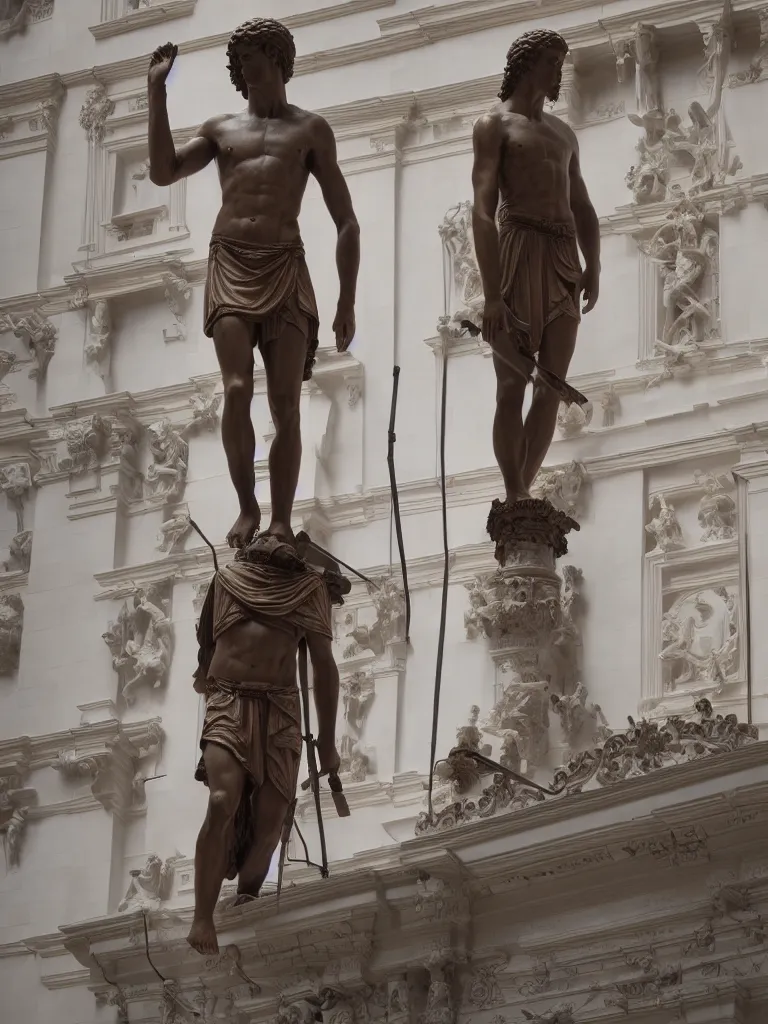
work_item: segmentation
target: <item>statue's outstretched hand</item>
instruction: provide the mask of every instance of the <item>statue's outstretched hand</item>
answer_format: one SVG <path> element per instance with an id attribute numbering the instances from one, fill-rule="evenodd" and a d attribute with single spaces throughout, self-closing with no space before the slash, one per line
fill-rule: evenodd
<path id="1" fill-rule="evenodd" d="M 354 338 L 356 327 L 355 315 L 353 306 L 345 304 L 340 301 L 338 305 L 336 315 L 332 327 L 335 335 L 337 351 L 342 352 L 346 351 Z"/>
<path id="2" fill-rule="evenodd" d="M 165 82 L 178 54 L 178 46 L 169 42 L 159 47 L 153 52 L 150 62 L 148 77 L 149 85 L 159 85 Z"/>

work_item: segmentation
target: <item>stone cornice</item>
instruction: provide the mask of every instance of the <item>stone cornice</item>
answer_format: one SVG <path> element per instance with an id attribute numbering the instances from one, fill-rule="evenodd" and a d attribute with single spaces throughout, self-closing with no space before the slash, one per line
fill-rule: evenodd
<path id="1" fill-rule="evenodd" d="M 702 205 L 707 213 L 725 215 L 752 202 L 768 203 L 768 173 L 760 173 L 734 180 L 697 195 L 697 202 Z M 620 207 L 614 213 L 600 218 L 601 234 L 633 234 L 651 232 L 663 224 L 667 216 L 679 202 L 679 197 L 662 202 L 643 205 L 630 204 Z"/>
<path id="2" fill-rule="evenodd" d="M 597 793 L 584 793 L 430 837 L 371 851 L 334 865 L 326 881 L 308 873 L 284 888 L 278 913 L 273 898 L 216 913 L 221 947 L 234 945 L 245 976 L 261 987 L 251 993 L 253 1020 L 271 1015 L 282 992 L 300 987 L 307 995 L 342 969 L 353 987 L 382 979 L 405 967 L 426 966 L 437 945 L 443 947 L 448 961 L 470 962 L 469 971 L 508 944 L 495 935 L 506 912 L 541 899 L 557 900 L 556 911 L 577 911 L 598 887 L 601 901 L 626 900 L 627 885 L 638 898 L 675 883 L 688 862 L 667 852 L 693 838 L 699 864 L 713 858 L 712 872 L 724 863 L 742 865 L 733 887 L 749 893 L 756 911 L 767 895 L 762 839 L 768 817 L 768 785 L 754 781 L 766 755 L 764 743 L 615 785 Z M 708 889 L 702 878 L 683 909 L 669 900 L 652 900 L 641 914 L 605 922 L 597 915 L 570 914 L 557 937 L 524 933 L 517 937 L 507 1001 L 518 1001 L 518 976 L 529 977 L 536 958 L 557 952 L 557 969 L 590 964 L 594 970 L 625 968 L 624 953 L 647 952 L 646 929 L 661 928 L 655 947 L 680 946 L 712 915 L 736 939 L 743 920 L 712 913 L 719 886 Z M 132 996 L 127 986 L 154 984 L 143 947 L 140 914 L 122 914 L 60 927 L 60 939 L 50 936 L 27 940 L 28 949 L 43 947 L 50 958 L 68 951 L 92 973 L 91 982 L 104 985 L 92 954 L 109 977 L 120 977 L 124 995 Z M 184 985 L 199 984 L 200 964 L 183 941 L 192 907 L 174 905 L 147 914 L 150 948 L 165 975 Z M 215 986 L 232 970 L 225 957 L 206 964 L 205 984 Z M 691 954 L 712 960 L 711 948 Z M 625 1018 L 600 1012 L 601 1022 Z M 609 811 L 630 801 L 620 816 Z"/>
<path id="3" fill-rule="evenodd" d="M 444 6 L 428 6 L 379 22 L 379 37 L 300 56 L 295 62 L 295 75 L 302 75 L 418 49 L 438 41 L 541 18 L 543 13 L 540 3 L 533 0 L 463 0 Z M 648 21 L 661 28 L 715 20 L 722 10 L 721 0 L 674 0 L 659 4 L 641 4 L 627 12 L 562 29 L 573 51 L 596 49 L 606 57 L 610 55 L 610 40 L 626 37 L 638 20 Z M 100 83 L 106 85 L 144 76 L 148 67 L 149 53 L 125 60 L 65 74 L 60 79 L 68 86 Z M 383 0 L 352 0 L 345 4 L 286 17 L 284 22 L 292 28 L 354 13 L 353 4 L 358 11 L 391 5 Z M 179 55 L 224 46 L 230 36 L 229 32 L 180 42 Z M 41 78 L 0 87 L 0 111 L 24 89 L 33 96 L 39 95 Z M 555 0 L 547 5 L 546 17 L 555 18 L 567 12 L 595 6 L 590 0 Z M 753 8 L 753 0 L 732 0 L 732 8 L 735 13 Z"/>
<path id="4" fill-rule="evenodd" d="M 120 17 L 91 26 L 89 30 L 95 38 L 99 40 L 170 21 L 193 14 L 197 0 L 164 0 L 163 4 L 149 7 L 143 7 L 125 14 Z"/>

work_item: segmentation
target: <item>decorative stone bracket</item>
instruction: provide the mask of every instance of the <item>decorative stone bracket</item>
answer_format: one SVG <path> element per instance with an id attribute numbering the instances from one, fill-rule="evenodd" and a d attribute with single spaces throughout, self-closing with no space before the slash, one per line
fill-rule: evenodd
<path id="1" fill-rule="evenodd" d="M 22 340 L 29 351 L 34 363 L 28 374 L 31 379 L 42 381 L 46 378 L 48 366 L 55 352 L 58 330 L 48 318 L 37 310 L 32 310 L 28 313 L 21 315 L 0 312 L 0 333 L 11 330 L 16 337 Z"/>
<path id="2" fill-rule="evenodd" d="M 19 866 L 21 858 L 21 851 L 30 808 L 37 802 L 37 791 L 24 785 L 28 767 L 23 761 L 0 766 L 0 833 L 3 837 L 6 856 L 6 863 L 9 868 Z"/>
<path id="3" fill-rule="evenodd" d="M 122 818 L 138 815 L 146 811 L 144 785 L 146 778 L 141 769 L 141 762 L 153 753 L 159 760 L 164 735 L 160 718 L 123 726 L 111 722 L 90 740 L 87 736 L 80 748 L 60 751 L 51 766 L 71 782 L 87 781 L 96 800 L 108 811 Z"/>

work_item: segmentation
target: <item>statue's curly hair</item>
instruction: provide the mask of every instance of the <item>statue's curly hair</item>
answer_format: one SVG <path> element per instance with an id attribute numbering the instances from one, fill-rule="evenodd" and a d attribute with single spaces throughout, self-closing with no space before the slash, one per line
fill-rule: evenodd
<path id="1" fill-rule="evenodd" d="M 568 44 L 560 34 L 552 30 L 536 29 L 524 33 L 513 42 L 508 51 L 504 75 L 498 96 L 503 101 L 508 99 L 524 76 L 531 68 L 543 51 L 547 49 L 559 49 L 564 53 L 568 53 Z M 556 89 L 547 98 L 552 101 L 556 101 L 559 95 L 559 80 Z"/>
<path id="2" fill-rule="evenodd" d="M 248 94 L 247 87 L 242 72 L 241 62 L 237 52 L 238 45 L 247 44 L 255 45 L 262 49 L 266 54 L 281 70 L 284 82 L 288 82 L 293 75 L 296 52 L 295 44 L 292 34 L 284 25 L 274 19 L 262 18 L 253 18 L 240 25 L 233 33 L 227 46 L 228 68 L 231 80 L 236 89 L 246 98 Z"/>

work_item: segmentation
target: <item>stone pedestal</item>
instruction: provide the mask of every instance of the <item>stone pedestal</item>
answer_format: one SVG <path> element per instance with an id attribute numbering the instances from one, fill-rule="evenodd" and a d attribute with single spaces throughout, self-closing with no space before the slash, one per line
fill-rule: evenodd
<path id="1" fill-rule="evenodd" d="M 553 679 L 555 646 L 563 627 L 561 579 L 555 570 L 556 559 L 567 552 L 566 533 L 579 528 L 576 521 L 544 499 L 528 499 L 509 504 L 494 500 L 486 528 L 496 546 L 495 555 L 500 568 L 485 580 L 483 617 L 486 632 L 492 643 L 491 654 L 496 666 L 496 702 L 484 727 L 485 732 L 501 740 L 500 758 L 508 767 L 526 772 L 541 764 L 548 751 L 550 688 Z"/>

